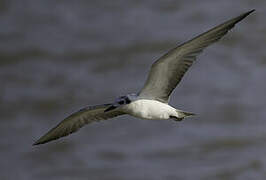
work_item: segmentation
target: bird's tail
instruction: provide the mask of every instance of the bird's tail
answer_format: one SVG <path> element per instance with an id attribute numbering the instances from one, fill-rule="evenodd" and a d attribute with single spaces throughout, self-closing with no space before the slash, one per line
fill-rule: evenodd
<path id="1" fill-rule="evenodd" d="M 183 118 L 191 116 L 195 116 L 196 114 L 195 113 L 187 112 L 179 110 L 175 110 L 177 111 L 179 116 L 181 117 L 179 118 Z"/>

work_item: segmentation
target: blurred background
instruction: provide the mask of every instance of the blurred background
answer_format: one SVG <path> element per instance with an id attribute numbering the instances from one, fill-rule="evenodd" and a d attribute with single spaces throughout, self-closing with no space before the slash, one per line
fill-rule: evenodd
<path id="1" fill-rule="evenodd" d="M 0 0 L 0 7 L 0 137 L 0 179 L 41 180 L 75 179 L 118 180 L 159 180 L 163 179 L 186 180 L 198 179 L 203 180 L 235 180 L 252 179 L 261 180 L 266 178 L 266 103 L 265 99 L 266 85 L 265 81 L 266 55 L 265 47 L 266 39 L 266 0 L 230 0 L 218 1 L 208 0 L 202 1 L 180 0 L 140 1 L 66 0 Z M 172 96 L 170 104 L 180 109 L 193 112 L 199 115 L 181 122 L 167 121 L 148 121 L 126 116 L 88 125 L 75 134 L 41 146 L 32 146 L 33 142 L 68 115 L 84 106 L 112 102 L 117 96 L 138 91 L 142 86 L 152 63 L 171 48 L 222 22 L 254 8 L 255 12 L 242 21 L 222 40 L 204 51 L 186 75 Z"/>

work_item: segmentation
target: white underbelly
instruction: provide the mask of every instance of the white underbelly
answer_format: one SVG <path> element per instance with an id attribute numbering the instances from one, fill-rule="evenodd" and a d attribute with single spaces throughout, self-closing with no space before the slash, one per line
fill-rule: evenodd
<path id="1" fill-rule="evenodd" d="M 149 100 L 141 99 L 132 102 L 129 104 L 122 107 L 122 110 L 127 113 L 131 115 L 139 118 L 148 119 L 169 119 L 169 116 L 174 115 L 176 115 L 176 111 L 175 108 L 172 107 L 167 104 L 157 101 L 153 100 Z"/>

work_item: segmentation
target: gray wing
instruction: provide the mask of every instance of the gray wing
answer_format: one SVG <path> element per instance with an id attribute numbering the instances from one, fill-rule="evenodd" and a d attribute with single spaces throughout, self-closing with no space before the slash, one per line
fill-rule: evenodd
<path id="1" fill-rule="evenodd" d="M 196 60 L 196 56 L 202 52 L 204 48 L 219 40 L 222 37 L 240 21 L 255 10 L 252 10 L 241 15 L 213 28 L 208 31 L 177 47 L 171 50 L 156 61 L 152 66 L 147 79 L 143 88 L 140 92 L 138 96 L 142 97 L 154 99 L 167 103 L 170 95 L 177 85 L 181 80 L 185 73 L 192 64 Z"/>
<path id="2" fill-rule="evenodd" d="M 74 113 L 66 118 L 55 127 L 52 129 L 38 140 L 33 145 L 43 144 L 50 141 L 63 137 L 75 132 L 85 125 L 92 122 L 103 120 L 115 117 L 121 115 L 125 114 L 124 113 L 117 110 L 113 110 L 108 112 L 104 112 L 104 110 L 110 106 L 112 104 L 102 104 L 104 105 L 91 106 L 84 108 L 79 111 L 75 113 Z"/>

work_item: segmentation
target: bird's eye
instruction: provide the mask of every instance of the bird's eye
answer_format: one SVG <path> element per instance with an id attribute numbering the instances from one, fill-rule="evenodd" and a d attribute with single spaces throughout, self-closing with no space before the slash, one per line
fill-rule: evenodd
<path id="1" fill-rule="evenodd" d="M 118 102 L 120 105 L 124 104 L 124 100 L 122 100 Z"/>
<path id="2" fill-rule="evenodd" d="M 131 102 L 129 98 L 127 97 L 125 100 L 128 105 L 130 102 Z"/>

